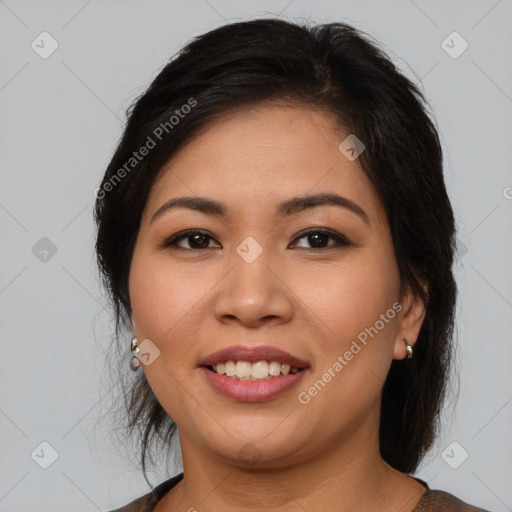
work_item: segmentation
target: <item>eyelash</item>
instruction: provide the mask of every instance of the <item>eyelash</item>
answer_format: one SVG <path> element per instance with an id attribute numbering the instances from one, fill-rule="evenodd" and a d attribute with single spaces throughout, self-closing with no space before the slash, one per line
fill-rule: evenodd
<path id="1" fill-rule="evenodd" d="M 323 228 L 318 228 L 299 233 L 293 241 L 294 243 L 310 235 L 317 234 L 328 236 L 336 242 L 335 244 L 330 244 L 326 247 L 318 248 L 301 248 L 303 249 L 316 252 L 330 250 L 337 247 L 347 247 L 353 244 L 344 236 L 335 231 Z M 213 248 L 211 247 L 201 248 L 186 248 L 178 246 L 177 242 L 197 234 L 205 236 L 215 240 L 207 231 L 197 230 L 186 230 L 178 233 L 166 239 L 158 245 L 160 249 L 181 249 L 189 251 L 202 251 Z"/>

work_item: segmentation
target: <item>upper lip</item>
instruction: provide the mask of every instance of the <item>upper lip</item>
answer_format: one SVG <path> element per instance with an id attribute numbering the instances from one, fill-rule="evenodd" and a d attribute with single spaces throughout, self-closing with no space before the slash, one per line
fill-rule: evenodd
<path id="1" fill-rule="evenodd" d="M 238 345 L 224 348 L 209 355 L 202 359 L 199 363 L 200 366 L 212 366 L 219 363 L 224 363 L 230 360 L 235 361 L 246 361 L 252 363 L 260 361 L 277 361 L 283 364 L 287 364 L 292 367 L 303 368 L 309 367 L 309 363 L 283 350 L 270 346 L 247 347 L 247 346 Z"/>

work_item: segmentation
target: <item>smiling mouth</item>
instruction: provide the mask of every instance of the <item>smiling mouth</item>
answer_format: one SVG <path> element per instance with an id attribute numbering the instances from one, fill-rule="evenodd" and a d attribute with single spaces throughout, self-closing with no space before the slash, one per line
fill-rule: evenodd
<path id="1" fill-rule="evenodd" d="M 239 361 L 229 360 L 225 362 L 205 367 L 212 372 L 237 380 L 248 381 L 259 381 L 268 380 L 291 374 L 295 374 L 305 369 L 275 361 L 259 361 L 252 363 L 245 361 Z"/>

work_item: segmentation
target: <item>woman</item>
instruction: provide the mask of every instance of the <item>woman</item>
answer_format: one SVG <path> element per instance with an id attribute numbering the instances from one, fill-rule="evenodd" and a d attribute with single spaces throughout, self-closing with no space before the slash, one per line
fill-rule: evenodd
<path id="1" fill-rule="evenodd" d="M 379 511 L 480 510 L 447 493 L 431 489 L 412 474 L 434 440 L 451 364 L 456 287 L 452 272 L 455 233 L 454 218 L 443 180 L 442 154 L 437 131 L 426 111 L 423 95 L 369 39 L 344 23 L 307 27 L 271 18 L 222 26 L 192 41 L 164 68 L 131 110 L 126 129 L 96 195 L 97 258 L 115 309 L 118 334 L 124 326 L 133 334 L 131 367 L 139 376 L 126 387 L 128 426 L 140 432 L 142 469 L 146 477 L 146 453 L 154 440 L 169 448 L 178 428 L 184 471 L 118 511 L 256 511 L 268 510 Z"/>

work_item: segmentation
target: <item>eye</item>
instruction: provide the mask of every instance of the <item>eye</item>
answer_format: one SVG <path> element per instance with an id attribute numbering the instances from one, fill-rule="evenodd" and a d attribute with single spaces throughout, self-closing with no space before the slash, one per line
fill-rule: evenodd
<path id="1" fill-rule="evenodd" d="M 210 242 L 215 240 L 209 233 L 199 230 L 188 230 L 178 233 L 164 240 L 159 246 L 161 249 L 171 248 L 193 250 L 202 250 L 214 247 L 220 247 L 220 244 L 216 246 L 211 246 Z M 326 229 L 315 229 L 302 233 L 294 239 L 294 243 L 297 247 L 297 241 L 305 240 L 311 247 L 301 247 L 308 249 L 325 249 L 351 245 L 350 241 L 344 236 L 334 231 Z M 329 244 L 329 239 L 335 242 Z"/>
<path id="2" fill-rule="evenodd" d="M 306 243 L 310 243 L 310 247 L 306 247 L 304 248 L 322 249 L 333 248 L 337 246 L 347 246 L 351 245 L 350 241 L 344 236 L 334 231 L 326 229 L 314 229 L 300 234 L 294 241 L 306 240 Z M 334 243 L 328 243 L 329 238 L 330 239 L 334 240 Z"/>
<path id="3" fill-rule="evenodd" d="M 160 243 L 160 248 L 177 248 L 193 250 L 198 250 L 210 248 L 209 244 L 211 240 L 215 240 L 208 233 L 198 230 L 188 230 L 176 234 Z M 182 242 L 189 245 L 188 247 L 183 245 Z"/>

